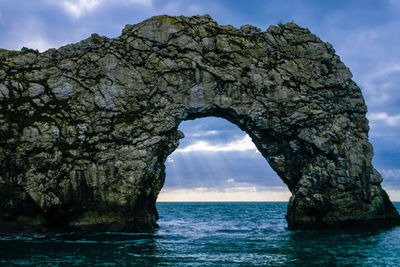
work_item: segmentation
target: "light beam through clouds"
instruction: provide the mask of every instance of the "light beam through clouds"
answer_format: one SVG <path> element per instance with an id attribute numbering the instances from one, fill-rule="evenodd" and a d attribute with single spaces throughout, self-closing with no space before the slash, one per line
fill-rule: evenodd
<path id="1" fill-rule="evenodd" d="M 158 201 L 287 201 L 291 195 L 286 186 L 269 166 L 267 162 L 258 151 L 250 137 L 235 125 L 223 119 L 212 117 L 183 122 L 179 127 L 187 136 L 182 140 L 180 146 L 166 160 L 166 183 L 159 196 Z"/>

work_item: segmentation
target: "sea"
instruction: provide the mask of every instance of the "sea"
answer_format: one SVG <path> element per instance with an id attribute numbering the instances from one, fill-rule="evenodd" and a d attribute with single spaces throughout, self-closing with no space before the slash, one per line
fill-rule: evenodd
<path id="1" fill-rule="evenodd" d="M 187 202 L 173 203 L 157 203 L 160 218 L 158 222 L 161 228 L 149 233 L 62 233 L 44 236 L 38 235 L 32 236 L 0 234 L 0 266 L 319 266 L 400 266 L 400 227 L 384 229 L 364 228 L 357 229 L 303 230 L 288 230 L 285 218 L 287 202 Z M 398 201 L 395 205 L 399 211 L 400 205 Z"/>

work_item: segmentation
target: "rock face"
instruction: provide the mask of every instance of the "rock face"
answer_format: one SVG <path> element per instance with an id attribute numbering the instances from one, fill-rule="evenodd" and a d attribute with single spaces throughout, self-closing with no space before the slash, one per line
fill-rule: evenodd
<path id="1" fill-rule="evenodd" d="M 302 227 L 372 224 L 376 225 L 399 224 L 399 215 L 380 185 L 382 178 L 371 164 L 372 147 L 368 140 L 367 110 L 359 87 L 351 80 L 352 76 L 330 45 L 294 23 L 271 27 L 265 32 L 248 24 L 238 29 L 231 26 L 220 26 L 207 15 L 191 17 L 154 17 L 136 25 L 127 25 L 119 38 L 111 39 L 94 34 L 86 40 L 42 53 L 24 48 L 20 51 L 0 50 L 0 218 L 3 225 L 45 225 L 86 229 L 96 226 L 100 229 L 132 231 L 153 228 L 158 218 L 155 202 L 165 179 L 165 160 L 177 147 L 182 134 L 177 128 L 181 121 L 209 116 L 224 117 L 248 133 L 259 150 L 292 192 L 288 207 L 287 218 L 289 226 Z"/>

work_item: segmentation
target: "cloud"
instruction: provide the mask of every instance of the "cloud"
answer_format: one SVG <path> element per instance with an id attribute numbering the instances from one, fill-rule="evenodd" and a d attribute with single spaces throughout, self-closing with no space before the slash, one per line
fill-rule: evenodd
<path id="1" fill-rule="evenodd" d="M 254 144 L 248 135 L 246 135 L 241 138 L 232 142 L 224 144 L 217 144 L 213 145 L 211 144 L 207 141 L 198 141 L 192 144 L 187 146 L 184 148 L 179 148 L 174 152 L 180 153 L 196 152 L 198 151 L 207 152 L 211 152 L 234 151 L 249 151 L 254 150 L 254 152 L 258 152 L 258 151 Z"/>
<path id="2" fill-rule="evenodd" d="M 287 202 L 291 195 L 290 191 L 286 188 L 281 186 L 274 187 L 246 186 L 242 187 L 232 187 L 221 189 L 202 187 L 188 189 L 164 187 L 158 196 L 157 202 L 216 202 L 221 201 L 225 202 L 256 201 L 280 201 Z M 400 201 L 400 190 L 390 189 L 384 188 L 392 201 Z"/>
<path id="3" fill-rule="evenodd" d="M 395 63 L 389 66 L 386 62 L 385 67 L 381 68 L 377 67 L 370 69 L 373 71 L 363 76 L 365 76 L 361 83 L 364 90 L 366 90 L 366 93 L 369 98 L 371 103 L 376 104 L 382 104 L 387 101 L 393 98 L 388 94 L 391 92 L 386 92 L 387 90 L 392 88 L 393 84 L 390 81 L 392 80 L 390 76 L 394 74 L 400 73 L 400 64 Z"/>
<path id="4" fill-rule="evenodd" d="M 96 9 L 105 0 L 47 0 L 52 4 L 54 4 L 62 9 L 67 13 L 72 16 L 76 18 L 78 18 L 85 14 L 90 12 Z"/>
<path id="5" fill-rule="evenodd" d="M 226 181 L 229 183 L 234 183 L 236 181 L 232 178 L 231 178 Z"/>
<path id="6" fill-rule="evenodd" d="M 66 1 L 61 1 L 61 3 L 66 11 L 75 17 L 79 17 L 83 14 L 89 12 L 97 7 L 101 2 L 101 0 L 74 0 L 76 1 L 68 0 L 64 0 Z"/>
<path id="7" fill-rule="evenodd" d="M 385 169 L 380 171 L 383 177 L 386 178 L 396 178 L 400 179 L 400 169 Z"/>
<path id="8" fill-rule="evenodd" d="M 391 201 L 400 202 L 400 190 L 386 189 L 384 188 L 387 193 L 388 194 Z"/>
<path id="9" fill-rule="evenodd" d="M 215 135 L 219 133 L 220 132 L 215 130 L 211 130 L 209 131 L 198 133 L 189 134 L 191 135 L 189 136 L 197 137 L 201 137 L 206 136 Z"/>
<path id="10" fill-rule="evenodd" d="M 19 46 L 22 47 L 26 47 L 39 50 L 41 52 L 42 52 L 52 47 L 57 47 L 57 45 L 52 45 L 52 42 L 46 39 L 46 37 L 38 35 L 31 39 L 32 40 L 21 42 L 23 43 Z"/>
<path id="11" fill-rule="evenodd" d="M 48 0 L 52 3 L 55 4 L 61 8 L 66 12 L 75 18 L 79 18 L 86 14 L 94 11 L 102 5 L 107 3 L 108 4 L 116 5 L 120 4 L 139 5 L 150 7 L 152 6 L 152 0 L 113 0 L 109 1 L 101 0 L 60 0 L 62 1 L 56 0 Z"/>
<path id="12" fill-rule="evenodd" d="M 162 202 L 193 202 L 200 201 L 198 202 L 209 201 L 228 201 L 232 202 L 243 201 L 288 201 L 291 195 L 291 194 L 285 187 L 260 187 L 250 186 L 248 187 L 235 187 L 223 189 L 218 189 L 203 187 L 190 189 L 168 188 L 163 188 L 158 197 L 157 201 Z"/>
<path id="13" fill-rule="evenodd" d="M 26 47 L 39 50 L 41 52 L 48 49 L 52 47 L 58 47 L 62 43 L 56 40 L 52 40 L 45 34 L 45 26 L 41 20 L 34 18 L 27 18 L 14 23 L 11 27 L 10 32 L 8 36 L 9 40 L 7 41 L 9 42 L 8 46 L 11 46 L 11 49 L 21 49 L 22 47 Z"/>
<path id="14" fill-rule="evenodd" d="M 200 14 L 203 12 L 204 12 L 204 7 L 200 5 L 192 4 L 194 5 L 190 5 L 187 9 L 189 12 L 190 13 L 197 14 L 195 13 Z"/>
<path id="15" fill-rule="evenodd" d="M 399 190 L 400 188 L 400 183 L 399 185 L 400 179 L 400 169 L 396 168 L 391 169 L 387 168 L 389 169 L 379 169 L 379 171 L 381 174 L 383 178 L 383 181 L 382 186 L 387 188 L 389 190 Z M 399 160 L 395 160 L 396 163 Z"/>
<path id="16" fill-rule="evenodd" d="M 332 43 L 343 61 L 351 70 L 354 75 L 354 79 L 360 86 L 362 90 L 367 104 L 370 110 L 378 109 L 383 110 L 387 109 L 389 103 L 391 107 L 396 106 L 395 101 L 397 97 L 397 89 L 394 80 L 400 71 L 400 66 L 399 62 L 400 58 L 399 53 L 397 53 L 399 38 L 398 30 L 400 26 L 399 19 L 393 17 L 392 12 L 388 10 L 382 12 L 381 14 L 389 13 L 381 18 L 377 15 L 376 11 L 368 10 L 372 7 L 366 7 L 365 12 L 371 12 L 371 18 L 358 25 L 352 24 L 348 27 L 336 27 L 327 28 L 325 24 L 321 26 L 319 35 L 325 35 L 324 39 Z M 324 30 L 329 31 L 324 34 Z"/>
<path id="17" fill-rule="evenodd" d="M 204 14 L 211 11 L 217 10 L 219 6 L 215 3 L 211 2 L 206 3 L 205 1 L 195 1 L 198 2 L 194 4 L 190 2 L 196 2 L 194 1 L 181 1 L 183 0 L 167 1 L 163 0 L 161 1 L 154 1 L 158 4 L 153 4 L 155 10 L 164 14 L 175 15 L 185 15 L 187 16 Z"/>
<path id="18" fill-rule="evenodd" d="M 388 76 L 388 75 L 393 73 L 400 72 L 400 64 L 397 64 L 390 66 L 384 69 L 379 70 L 378 72 L 371 77 L 369 78 L 373 79 L 384 76 Z"/>
<path id="19" fill-rule="evenodd" d="M 379 122 L 377 123 L 382 123 L 389 126 L 395 127 L 400 126 L 400 114 L 398 114 L 393 116 L 389 115 L 385 112 L 381 112 L 379 113 L 372 113 L 368 115 L 368 119 L 372 122 L 371 123 Z"/>
<path id="20" fill-rule="evenodd" d="M 167 160 L 168 163 L 173 163 L 174 161 L 175 160 L 171 157 L 168 157 Z"/>

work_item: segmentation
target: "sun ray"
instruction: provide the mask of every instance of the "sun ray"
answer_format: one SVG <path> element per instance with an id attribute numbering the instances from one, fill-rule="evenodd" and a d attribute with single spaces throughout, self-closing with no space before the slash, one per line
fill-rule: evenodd
<path id="1" fill-rule="evenodd" d="M 268 163 L 258 151 L 250 137 L 236 126 L 224 119 L 212 117 L 183 122 L 178 128 L 184 132 L 186 137 L 182 139 L 179 147 L 166 159 L 166 181 L 157 201 L 288 201 L 290 193 L 286 186 L 270 167 Z"/>

